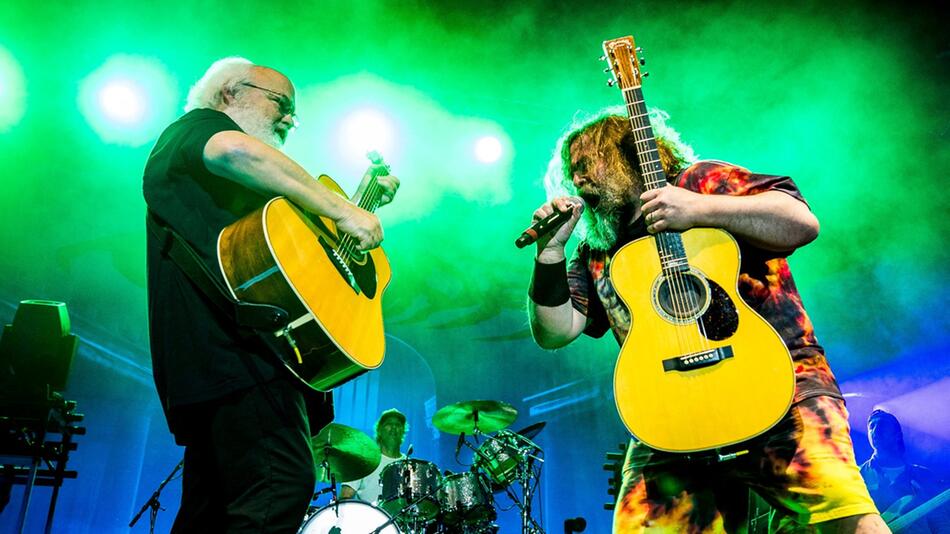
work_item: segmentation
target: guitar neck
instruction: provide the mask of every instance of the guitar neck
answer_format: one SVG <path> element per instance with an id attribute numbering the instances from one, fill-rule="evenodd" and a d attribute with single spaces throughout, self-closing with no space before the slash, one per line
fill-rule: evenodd
<path id="1" fill-rule="evenodd" d="M 930 512 L 941 505 L 950 500 L 950 488 L 939 494 L 917 507 L 891 521 L 888 526 L 893 532 L 897 533 L 902 529 L 917 521 Z"/>
<path id="2" fill-rule="evenodd" d="M 653 130 L 640 86 L 630 86 L 622 89 L 631 129 L 635 140 L 635 146 L 644 187 L 647 191 L 667 186 L 667 180 L 665 172 L 662 166 L 656 141 Z"/>
<path id="3" fill-rule="evenodd" d="M 383 192 L 382 188 L 378 182 L 378 176 L 389 172 L 389 166 L 370 168 L 371 178 L 359 200 L 357 206 L 370 212 L 374 212 L 379 207 Z M 376 151 L 371 151 L 366 155 L 374 165 L 385 165 L 382 156 Z"/>
<path id="4" fill-rule="evenodd" d="M 639 165 L 642 184 L 645 190 L 653 190 L 668 186 L 667 178 L 661 162 L 658 147 L 645 103 L 642 91 L 642 76 L 639 68 L 642 63 L 636 56 L 638 50 L 635 46 L 632 36 L 628 36 L 603 42 L 604 55 L 614 76 L 613 83 L 620 87 L 625 103 Z M 662 231 L 654 235 L 656 244 L 664 273 L 669 275 L 688 271 L 690 267 L 685 252 L 680 235 L 676 232 Z"/>

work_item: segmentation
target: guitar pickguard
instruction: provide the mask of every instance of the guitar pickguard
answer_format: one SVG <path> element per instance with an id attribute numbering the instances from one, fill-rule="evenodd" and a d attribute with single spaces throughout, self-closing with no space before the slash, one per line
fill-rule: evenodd
<path id="1" fill-rule="evenodd" d="M 719 341 L 726 339 L 735 334 L 739 327 L 738 313 L 734 304 L 724 289 L 712 280 L 706 279 L 711 294 L 710 305 L 702 316 L 704 327 L 705 337 L 712 340 Z"/>
<path id="2" fill-rule="evenodd" d="M 319 217 L 309 217 L 309 221 L 314 225 L 315 232 L 318 236 L 318 240 L 329 260 L 336 268 L 340 275 L 357 294 L 363 293 L 369 299 L 375 298 L 377 290 L 376 268 L 371 256 L 364 253 L 358 258 L 351 256 L 346 259 L 339 247 L 339 242 L 336 235 L 331 231 Z"/>

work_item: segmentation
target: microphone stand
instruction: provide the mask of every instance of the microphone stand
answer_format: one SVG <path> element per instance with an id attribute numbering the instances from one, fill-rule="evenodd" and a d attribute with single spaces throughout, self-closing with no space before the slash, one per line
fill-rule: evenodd
<path id="1" fill-rule="evenodd" d="M 184 462 L 184 458 L 182 458 L 169 475 L 164 479 L 146 502 L 134 517 L 129 524 L 130 528 L 134 526 L 140 518 L 146 509 L 151 509 L 150 514 L 150 534 L 154 534 L 155 526 L 159 510 L 165 510 L 160 506 L 159 496 L 165 486 L 174 478 L 176 474 L 183 466 Z"/>

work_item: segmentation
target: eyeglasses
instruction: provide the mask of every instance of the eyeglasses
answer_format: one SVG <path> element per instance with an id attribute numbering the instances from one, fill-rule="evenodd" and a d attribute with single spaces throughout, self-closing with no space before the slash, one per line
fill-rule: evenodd
<path id="1" fill-rule="evenodd" d="M 271 100 L 275 102 L 278 106 L 278 110 L 281 116 L 290 115 L 293 123 L 293 127 L 295 128 L 300 124 L 296 114 L 293 101 L 287 96 L 281 93 L 253 84 L 246 82 L 242 82 L 239 84 L 249 87 L 257 89 L 266 93 L 271 96 Z"/>

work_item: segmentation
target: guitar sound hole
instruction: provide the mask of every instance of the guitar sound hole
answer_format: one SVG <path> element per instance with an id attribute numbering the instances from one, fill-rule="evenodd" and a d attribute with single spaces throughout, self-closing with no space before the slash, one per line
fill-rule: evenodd
<path id="1" fill-rule="evenodd" d="M 701 278 L 691 273 L 678 273 L 671 277 L 665 277 L 659 286 L 656 295 L 657 302 L 660 308 L 672 319 L 682 321 L 694 319 L 702 313 L 708 301 L 708 288 Z"/>

